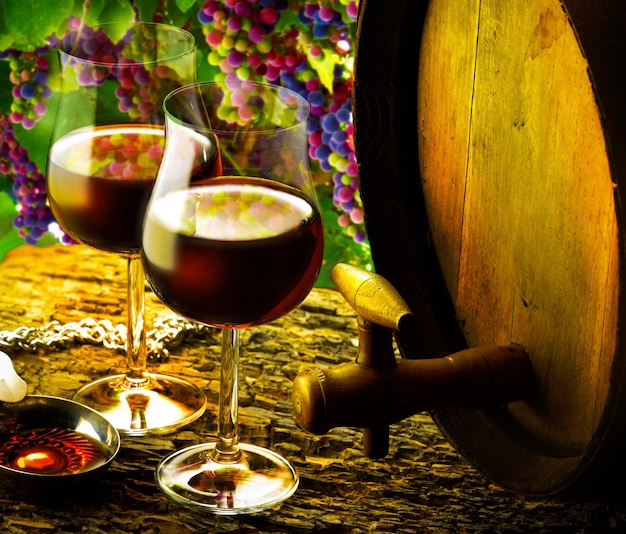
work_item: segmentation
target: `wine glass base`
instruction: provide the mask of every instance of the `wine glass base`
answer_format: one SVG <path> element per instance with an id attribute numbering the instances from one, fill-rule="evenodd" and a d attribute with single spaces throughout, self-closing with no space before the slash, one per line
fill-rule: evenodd
<path id="1" fill-rule="evenodd" d="M 200 389 L 184 380 L 170 376 L 155 374 L 146 374 L 147 382 L 132 383 L 125 375 L 109 376 L 85 385 L 75 392 L 72 399 L 97 411 L 109 421 L 123 436 L 141 436 L 149 434 L 167 434 L 199 418 L 205 411 L 206 397 Z"/>
<path id="2" fill-rule="evenodd" d="M 240 449 L 243 454 L 243 459 L 237 462 L 217 462 L 211 458 L 216 443 L 209 443 L 191 446 L 175 452 L 161 461 L 156 470 L 156 481 L 163 492 L 173 500 L 183 505 L 221 515 L 231 515 L 253 513 L 272 507 L 291 496 L 297 489 L 299 480 L 295 470 L 287 460 L 273 451 L 250 444 L 241 444 Z"/>

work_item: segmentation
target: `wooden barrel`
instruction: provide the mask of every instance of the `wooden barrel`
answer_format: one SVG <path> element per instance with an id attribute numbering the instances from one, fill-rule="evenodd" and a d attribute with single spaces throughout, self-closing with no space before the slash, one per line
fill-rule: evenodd
<path id="1" fill-rule="evenodd" d="M 436 410 L 432 416 L 454 447 L 490 479 L 508 489 L 531 495 L 595 495 L 621 489 L 626 457 L 625 325 L 626 321 L 624 207 L 621 197 L 626 188 L 626 10 L 619 0 L 593 2 L 562 0 L 433 0 L 429 2 L 362 0 L 357 28 L 354 98 L 355 141 L 367 227 L 376 271 L 394 284 L 418 318 L 418 328 L 397 340 L 404 358 L 433 358 L 473 346 L 519 343 L 529 352 L 537 383 L 533 394 L 518 402 L 486 409 L 459 407 Z"/>

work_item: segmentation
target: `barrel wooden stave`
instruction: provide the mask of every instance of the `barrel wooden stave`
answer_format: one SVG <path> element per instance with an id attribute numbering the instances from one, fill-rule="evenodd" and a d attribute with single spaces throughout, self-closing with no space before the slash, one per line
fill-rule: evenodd
<path id="1" fill-rule="evenodd" d="M 624 103 L 615 87 L 623 86 L 624 45 L 613 57 L 607 49 L 620 43 L 626 22 L 615 1 L 585 9 L 580 2 L 456 2 L 396 3 L 388 19 L 384 2 L 369 0 L 361 5 L 355 74 L 355 142 L 361 169 L 361 189 L 376 270 L 396 285 L 423 325 L 398 343 L 405 358 L 435 357 L 469 345 L 517 342 L 527 347 L 537 375 L 536 393 L 525 401 L 488 410 L 446 409 L 432 414 L 449 441 L 482 472 L 505 487 L 529 494 L 597 492 L 607 488 L 606 478 L 621 465 L 623 352 L 618 332 L 623 302 L 619 297 L 623 234 L 619 185 L 626 166 L 614 148 L 624 141 Z M 377 142 L 376 132 L 388 117 L 396 118 L 388 137 Z M 380 34 L 382 28 L 396 37 L 390 41 Z M 371 83 L 387 84 L 376 94 Z"/>
<path id="2" fill-rule="evenodd" d="M 438 357 L 466 347 L 458 330 L 450 302 L 446 301 L 443 282 L 438 273 L 429 237 L 419 178 L 419 167 L 417 157 L 417 69 L 422 25 L 414 23 L 425 17 L 427 2 L 400 1 L 390 4 L 375 0 L 362 0 L 359 8 L 353 101 L 356 152 L 360 167 L 361 194 L 366 211 L 366 225 L 376 270 L 391 280 L 415 314 L 418 332 L 404 339 L 399 348 L 412 357 Z"/>

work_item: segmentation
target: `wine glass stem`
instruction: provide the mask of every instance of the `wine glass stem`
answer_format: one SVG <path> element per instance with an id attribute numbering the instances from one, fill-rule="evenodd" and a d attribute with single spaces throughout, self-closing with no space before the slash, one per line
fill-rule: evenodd
<path id="1" fill-rule="evenodd" d="M 222 329 L 222 343 L 220 389 L 218 414 L 217 443 L 213 456 L 216 461 L 234 462 L 239 460 L 241 453 L 239 448 L 238 425 L 238 373 L 240 338 L 240 332 L 238 328 Z"/>
<path id="2" fill-rule="evenodd" d="M 145 295 L 144 284 L 145 276 L 142 262 L 140 256 L 129 256 L 127 262 L 127 331 L 126 354 L 128 371 L 126 377 L 135 386 L 140 386 L 147 381 L 145 374 L 147 357 L 144 318 L 145 303 L 144 299 Z"/>

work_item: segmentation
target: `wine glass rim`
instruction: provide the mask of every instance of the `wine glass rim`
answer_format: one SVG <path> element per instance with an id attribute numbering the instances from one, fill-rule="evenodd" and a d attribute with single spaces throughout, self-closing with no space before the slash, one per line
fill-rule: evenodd
<path id="1" fill-rule="evenodd" d="M 65 38 L 72 35 L 79 35 L 83 27 L 77 29 L 66 31 L 58 41 L 56 49 L 61 53 L 81 63 L 96 66 L 102 66 L 109 67 L 117 65 L 129 66 L 144 65 L 150 65 L 160 63 L 173 61 L 194 52 L 196 48 L 196 39 L 192 33 L 182 28 L 168 24 L 156 22 L 152 22 L 136 21 L 129 24 L 117 21 L 111 21 L 90 25 L 85 25 L 92 30 L 105 29 L 106 27 L 123 26 L 128 30 L 139 27 L 148 27 L 161 28 L 168 31 L 185 37 L 187 41 L 188 45 L 185 49 L 174 54 L 147 61 L 130 61 L 126 62 L 110 61 L 101 61 L 93 60 L 83 57 L 65 49 L 62 44 Z"/>
<path id="2" fill-rule="evenodd" d="M 292 97 L 298 102 L 298 106 L 303 112 L 296 117 L 291 123 L 287 125 L 256 129 L 247 131 L 247 135 L 262 135 L 268 132 L 275 132 L 288 130 L 300 126 L 310 118 L 311 108 L 310 104 L 303 96 L 289 88 L 275 84 L 268 83 L 249 80 L 241 80 L 222 80 L 200 81 L 184 85 L 171 91 L 163 100 L 163 107 L 165 115 L 177 124 L 184 126 L 197 131 L 205 131 L 209 129 L 214 132 L 229 135 L 233 135 L 235 132 L 217 127 L 208 128 L 182 119 L 171 112 L 167 106 L 170 101 L 181 93 L 195 89 L 201 90 L 203 87 L 214 86 L 228 87 L 229 89 L 233 89 L 232 85 L 250 85 L 258 87 L 262 87 L 272 91 L 285 93 Z"/>

